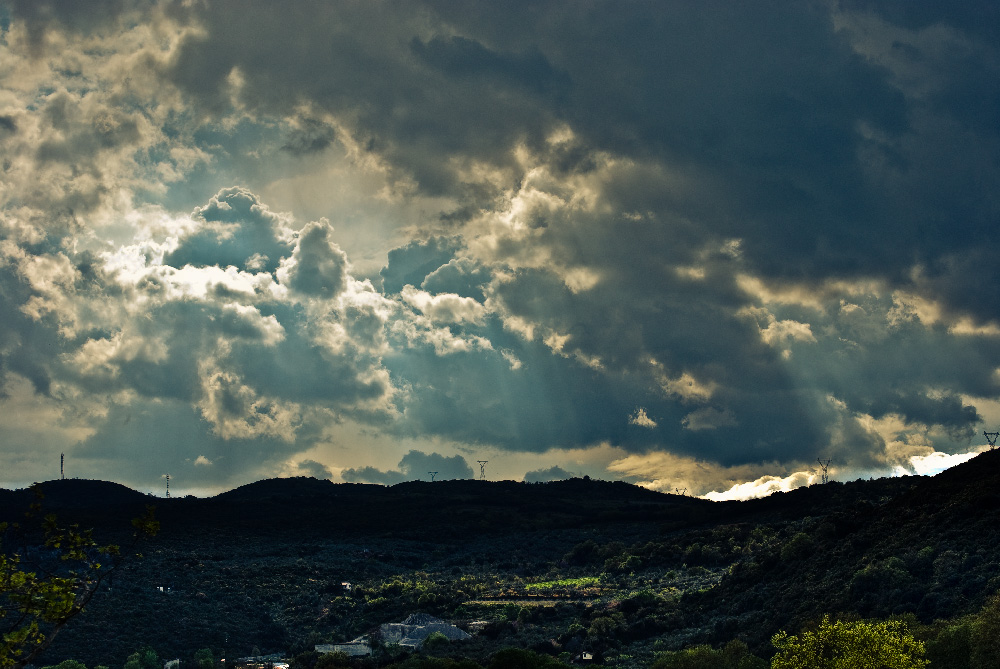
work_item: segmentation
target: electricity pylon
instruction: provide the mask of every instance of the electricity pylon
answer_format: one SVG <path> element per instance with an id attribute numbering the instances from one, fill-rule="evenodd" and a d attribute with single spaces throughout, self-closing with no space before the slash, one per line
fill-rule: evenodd
<path id="1" fill-rule="evenodd" d="M 817 460 L 821 468 L 822 474 L 822 483 L 825 484 L 829 483 L 828 469 L 832 460 L 832 459 L 823 460 L 818 458 Z"/>

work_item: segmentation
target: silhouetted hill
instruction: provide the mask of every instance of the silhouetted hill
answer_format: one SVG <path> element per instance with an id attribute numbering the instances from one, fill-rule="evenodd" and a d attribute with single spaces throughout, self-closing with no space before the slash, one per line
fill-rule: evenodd
<path id="1" fill-rule="evenodd" d="M 121 484 L 105 481 L 72 478 L 51 480 L 38 484 L 35 489 L 43 494 L 42 500 L 46 506 L 57 509 L 107 508 L 149 502 L 156 499 Z M 19 505 L 23 508 L 25 504 L 37 499 L 35 492 L 29 488 L 17 490 L 0 490 L 0 506 Z"/>
<path id="2" fill-rule="evenodd" d="M 787 528 L 788 540 L 738 565 L 729 578 L 697 600 L 704 610 L 727 610 L 723 630 L 740 624 L 759 631 L 752 640 L 763 645 L 776 625 L 793 630 L 824 612 L 851 612 L 864 616 L 885 617 L 910 613 L 925 622 L 953 617 L 981 607 L 986 597 L 1000 589 L 1000 532 L 997 527 L 1000 484 L 1000 451 L 991 451 L 933 477 L 912 477 L 898 482 L 898 494 L 886 496 L 886 485 L 844 484 L 877 493 L 869 498 L 859 494 L 852 504 L 814 515 Z M 781 498 L 771 501 L 761 500 L 745 504 L 745 508 L 783 506 Z M 830 484 L 819 491 L 836 499 L 840 485 Z M 818 494 L 815 486 L 805 491 L 810 496 Z M 802 535 L 797 545 L 792 541 L 797 533 Z M 789 492 L 784 498 L 800 496 Z"/>
<path id="3" fill-rule="evenodd" d="M 228 647 L 235 653 L 305 650 L 315 643 L 347 640 L 376 625 L 420 611 L 451 618 L 485 618 L 497 625 L 462 650 L 482 658 L 502 643 L 544 650 L 585 648 L 649 657 L 652 650 L 744 638 L 757 653 L 768 654 L 770 636 L 779 629 L 795 630 L 826 613 L 882 617 L 911 613 L 924 623 L 977 610 L 1000 586 L 1000 452 L 994 450 L 933 477 L 909 477 L 817 485 L 756 500 L 720 503 L 652 491 L 620 482 L 577 479 L 540 484 L 467 480 L 404 483 L 389 487 L 298 478 L 262 480 L 210 498 L 155 499 L 113 483 L 74 480 L 46 482 L 43 505 L 64 520 L 94 527 L 97 539 L 121 537 L 130 530 L 127 519 L 154 502 L 163 530 L 91 605 L 58 639 L 47 659 L 73 658 L 114 666 L 144 642 L 170 657 L 189 657 L 198 647 Z M 27 491 L 0 491 L 0 520 L 19 516 L 31 498 Z M 340 589 L 341 580 L 355 584 L 350 593 Z M 520 617 L 523 625 L 506 625 L 509 616 Z M 111 639 L 95 647 L 93 638 Z"/>

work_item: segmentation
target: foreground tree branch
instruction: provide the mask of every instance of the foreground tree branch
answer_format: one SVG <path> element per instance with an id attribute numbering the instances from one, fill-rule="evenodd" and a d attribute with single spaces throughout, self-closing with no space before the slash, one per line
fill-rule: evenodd
<path id="1" fill-rule="evenodd" d="M 118 545 L 100 545 L 94 540 L 91 530 L 83 530 L 77 525 L 61 526 L 54 514 L 48 514 L 41 518 L 40 533 L 30 540 L 29 528 L 17 523 L 0 523 L 0 647 L 0 669 L 20 669 L 29 664 L 52 643 L 60 631 L 85 608 L 102 585 L 134 552 L 140 541 L 156 534 L 160 524 L 155 520 L 153 507 L 147 506 L 144 516 L 132 520 L 133 538 L 124 550 Z M 41 502 L 35 501 L 26 515 L 30 524 L 41 511 Z M 34 492 L 39 501 L 43 494 L 35 487 Z M 18 546 L 13 547 L 15 537 L 21 539 Z"/>

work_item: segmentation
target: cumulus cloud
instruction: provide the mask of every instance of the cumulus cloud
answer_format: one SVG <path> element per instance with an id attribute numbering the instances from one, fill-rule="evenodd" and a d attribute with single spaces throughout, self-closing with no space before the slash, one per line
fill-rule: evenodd
<path id="1" fill-rule="evenodd" d="M 524 482 L 535 483 L 562 480 L 573 478 L 573 474 L 556 465 L 545 469 L 540 469 L 527 472 L 524 477 Z"/>
<path id="2" fill-rule="evenodd" d="M 328 467 L 314 460 L 308 459 L 300 460 L 296 465 L 297 469 L 308 476 L 319 479 L 328 479 L 332 478 L 332 472 Z"/>
<path id="3" fill-rule="evenodd" d="M 434 452 L 429 454 L 416 450 L 410 450 L 399 462 L 397 470 L 389 470 L 383 471 L 371 466 L 366 467 L 345 469 L 341 474 L 345 481 L 375 483 L 390 485 L 409 480 L 434 480 L 467 479 L 473 477 L 473 471 L 464 458 L 458 455 L 447 457 Z"/>
<path id="4" fill-rule="evenodd" d="M 300 232 L 292 255 L 283 261 L 277 272 L 278 279 L 293 290 L 304 295 L 325 299 L 334 298 L 344 291 L 347 281 L 347 261 L 346 256 L 333 240 L 333 228 L 326 219 L 310 223 Z"/>
<path id="5" fill-rule="evenodd" d="M 289 255 L 292 249 L 292 232 L 289 228 L 287 218 L 271 212 L 254 194 L 245 188 L 231 187 L 220 191 L 204 206 L 195 209 L 193 218 L 200 226 L 181 236 L 175 249 L 166 255 L 163 263 L 179 268 L 189 264 L 197 267 L 216 266 L 224 268 L 231 266 L 256 272 L 277 270 L 279 260 Z"/>

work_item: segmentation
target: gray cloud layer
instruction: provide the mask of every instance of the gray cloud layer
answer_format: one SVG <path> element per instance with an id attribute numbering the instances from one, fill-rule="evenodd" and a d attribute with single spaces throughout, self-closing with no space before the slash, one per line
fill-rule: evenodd
<path id="1" fill-rule="evenodd" d="M 997 13 L 928 3 L 675 2 L 473 3 L 297 3 L 295 12 L 268 2 L 156 3 L 119 0 L 94 13 L 63 2 L 13 2 L 3 36 L 5 93 L 0 99 L 0 148 L 5 154 L 0 205 L 0 383 L 12 403 L 20 380 L 77 435 L 79 456 L 105 462 L 137 480 L 183 466 L 199 482 L 238 481 L 252 474 L 343 471 L 342 479 L 391 482 L 439 468 L 464 477 L 465 459 L 413 449 L 372 462 L 339 461 L 331 434 L 346 421 L 387 440 L 412 439 L 540 457 L 552 449 L 616 448 L 640 458 L 660 453 L 718 468 L 720 481 L 799 471 L 823 454 L 855 473 L 906 467 L 911 455 L 964 450 L 990 421 L 1000 421 L 1000 325 L 995 226 L 1000 207 Z M 357 275 L 344 239 L 364 239 L 385 253 L 381 272 Z M 292 193 L 317 220 L 272 210 L 262 192 Z M 356 191 L 358 200 L 385 203 L 377 222 L 342 204 Z M 649 476 L 623 458 L 611 470 L 641 481 Z M 532 477 L 560 474 L 547 462 Z"/>

